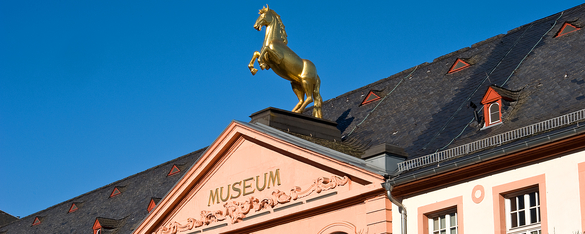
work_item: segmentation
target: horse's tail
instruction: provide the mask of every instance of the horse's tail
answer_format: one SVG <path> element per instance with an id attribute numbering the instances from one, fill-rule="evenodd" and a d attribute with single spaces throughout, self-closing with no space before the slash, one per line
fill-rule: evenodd
<path id="1" fill-rule="evenodd" d="M 316 81 L 314 87 L 313 93 L 314 105 L 313 112 L 313 116 L 318 118 L 322 118 L 322 113 L 321 109 L 322 105 L 322 98 L 320 94 L 320 78 L 317 74 L 316 76 Z"/>

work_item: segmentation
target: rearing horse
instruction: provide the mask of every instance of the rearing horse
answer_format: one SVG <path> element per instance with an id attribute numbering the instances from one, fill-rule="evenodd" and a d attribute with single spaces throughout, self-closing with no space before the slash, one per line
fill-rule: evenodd
<path id="1" fill-rule="evenodd" d="M 322 99 L 319 92 L 320 86 L 320 79 L 317 73 L 315 65 L 310 60 L 302 59 L 287 46 L 287 36 L 282 22 L 279 15 L 267 6 L 260 10 L 258 19 L 254 25 L 255 30 L 261 31 L 263 25 L 266 27 L 266 32 L 264 42 L 260 52 L 255 51 L 253 57 L 248 66 L 254 76 L 258 70 L 254 68 L 254 63 L 257 58 L 261 69 L 264 70 L 272 69 L 276 74 L 291 82 L 292 88 L 299 101 L 292 111 L 298 113 L 302 113 L 306 106 L 314 101 L 313 116 L 318 118 L 322 118 L 321 105 L 322 107 Z"/>

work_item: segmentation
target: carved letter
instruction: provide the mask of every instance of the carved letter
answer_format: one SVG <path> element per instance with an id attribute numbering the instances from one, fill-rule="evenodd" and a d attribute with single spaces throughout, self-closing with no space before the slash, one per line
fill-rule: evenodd
<path id="1" fill-rule="evenodd" d="M 268 190 L 270 187 L 270 183 L 272 182 L 273 187 L 281 184 L 280 181 L 279 169 L 276 169 L 274 175 L 272 171 L 270 171 L 270 174 L 268 182 Z M 276 181 L 277 183 L 275 186 Z"/>
<path id="2" fill-rule="evenodd" d="M 261 191 L 265 189 L 266 185 L 266 177 L 268 173 L 264 173 L 264 180 L 262 188 L 261 189 L 258 185 L 259 180 L 259 176 L 256 176 L 256 189 L 259 191 Z"/>
<path id="3" fill-rule="evenodd" d="M 230 197 L 233 199 L 239 197 L 241 195 L 241 191 L 239 187 L 238 189 L 236 186 L 237 183 L 238 186 L 238 188 L 241 183 L 241 181 L 239 181 L 234 183 L 233 182 L 232 190 L 233 188 L 234 192 L 237 192 L 237 195 L 234 194 Z"/>
<path id="4" fill-rule="evenodd" d="M 223 187 L 220 188 L 220 192 L 221 196 L 220 197 L 223 202 L 227 201 L 230 197 L 230 186 L 232 185 L 228 185 L 227 190 L 227 194 L 225 198 L 223 196 Z"/>
<path id="5" fill-rule="evenodd" d="M 243 180 L 243 196 L 244 196 L 254 193 L 255 190 L 254 189 L 252 186 L 252 184 L 248 184 L 245 182 L 250 181 L 254 179 L 253 177 L 250 178 L 246 178 L 248 179 Z M 246 192 L 246 188 L 251 188 L 252 190 L 248 192 Z"/>
<path id="6" fill-rule="evenodd" d="M 219 199 L 218 188 L 215 189 L 215 195 L 213 191 L 214 190 L 210 190 L 210 194 L 208 204 L 209 207 L 212 204 L 219 203 Z"/>

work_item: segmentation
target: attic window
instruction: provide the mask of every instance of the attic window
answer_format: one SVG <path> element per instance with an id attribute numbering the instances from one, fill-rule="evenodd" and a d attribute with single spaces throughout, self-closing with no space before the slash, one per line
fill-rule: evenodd
<path id="1" fill-rule="evenodd" d="M 147 209 L 149 213 L 153 210 L 161 199 L 159 198 L 151 198 L 151 200 L 150 201 Z"/>
<path id="2" fill-rule="evenodd" d="M 74 203 L 73 203 L 70 208 L 68 212 L 69 213 L 71 213 L 77 211 L 78 209 L 77 205 Z"/>
<path id="3" fill-rule="evenodd" d="M 493 85 L 488 88 L 481 102 L 484 106 L 483 110 L 485 123 L 483 127 L 485 128 L 497 125 L 502 123 L 502 112 L 503 104 L 510 102 L 517 101 L 519 97 L 520 91 L 513 91 L 509 90 Z"/>
<path id="4" fill-rule="evenodd" d="M 121 192 L 119 188 L 117 187 L 115 187 L 110 196 L 110 198 L 121 194 Z"/>
<path id="5" fill-rule="evenodd" d="M 94 223 L 93 228 L 92 226 L 93 232 L 95 234 L 99 234 L 103 233 L 101 231 L 102 226 L 99 221 L 99 217 Z"/>
<path id="6" fill-rule="evenodd" d="M 500 105 L 498 102 L 495 102 L 491 104 L 489 108 L 489 123 L 490 125 L 493 124 L 500 122 L 501 122 Z"/>
<path id="7" fill-rule="evenodd" d="M 35 226 L 41 224 L 41 218 L 37 216 L 36 218 L 35 216 L 34 222 L 33 220 L 32 226 Z"/>
<path id="8" fill-rule="evenodd" d="M 106 218 L 101 217 L 97 217 L 95 221 L 92 228 L 94 234 L 98 234 L 102 233 L 103 230 L 111 230 L 120 227 L 120 224 L 123 223 L 124 219 L 119 220 Z"/>
<path id="9" fill-rule="evenodd" d="M 381 99 L 380 96 L 373 91 L 370 91 L 366 97 L 362 102 L 361 105 L 364 105 L 378 100 Z"/>
<path id="10" fill-rule="evenodd" d="M 181 171 L 177 166 L 178 165 L 173 165 L 173 166 L 170 171 L 167 175 L 167 176 L 171 176 L 177 174 Z"/>
<path id="11" fill-rule="evenodd" d="M 455 62 L 451 67 L 448 73 L 453 73 L 464 69 L 472 65 L 466 62 L 459 58 L 455 61 Z"/>
<path id="12" fill-rule="evenodd" d="M 561 28 L 555 37 L 559 37 L 576 31 L 582 29 L 577 27 L 576 26 L 566 22 L 565 23 Z"/>

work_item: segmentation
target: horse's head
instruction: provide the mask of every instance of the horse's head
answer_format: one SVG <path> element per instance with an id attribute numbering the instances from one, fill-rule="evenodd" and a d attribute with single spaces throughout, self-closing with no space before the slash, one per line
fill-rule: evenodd
<path id="1" fill-rule="evenodd" d="M 269 9 L 268 4 L 267 6 L 260 10 L 259 13 L 260 16 L 257 19 L 254 25 L 254 28 L 259 31 L 261 31 L 262 27 L 263 26 L 267 26 L 273 21 L 276 16 L 274 11 Z"/>

